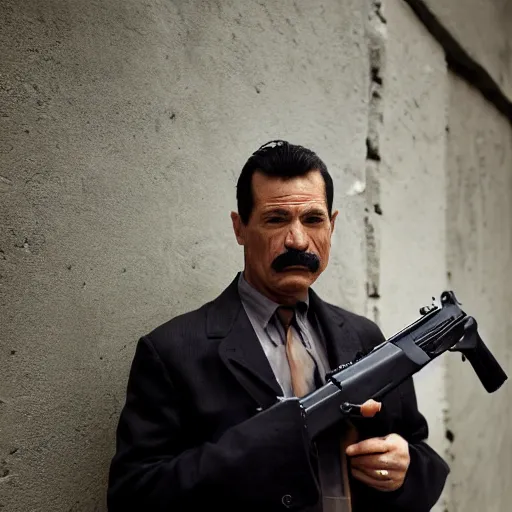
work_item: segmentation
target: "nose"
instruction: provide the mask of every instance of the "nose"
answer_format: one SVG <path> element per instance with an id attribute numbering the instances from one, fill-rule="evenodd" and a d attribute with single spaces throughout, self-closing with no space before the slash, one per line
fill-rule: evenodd
<path id="1" fill-rule="evenodd" d="M 307 234 L 304 228 L 300 222 L 294 222 L 290 227 L 285 239 L 285 247 L 288 249 L 292 248 L 297 250 L 304 251 L 308 248 L 309 242 Z"/>

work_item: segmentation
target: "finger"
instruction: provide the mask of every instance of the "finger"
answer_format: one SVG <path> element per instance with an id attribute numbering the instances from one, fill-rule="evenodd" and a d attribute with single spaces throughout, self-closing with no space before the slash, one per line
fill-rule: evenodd
<path id="1" fill-rule="evenodd" d="M 370 399 L 363 403 L 360 409 L 361 415 L 364 417 L 372 417 L 376 415 L 381 410 L 382 406 L 381 402 L 378 402 L 372 399 Z"/>
<path id="2" fill-rule="evenodd" d="M 388 491 L 393 490 L 394 484 L 392 480 L 381 480 L 369 475 L 364 472 L 357 469 L 353 469 L 352 472 L 353 477 L 365 484 L 378 490 L 384 491 Z"/>
<path id="3" fill-rule="evenodd" d="M 371 438 L 351 445 L 346 448 L 346 454 L 349 456 L 355 456 L 360 455 L 380 453 L 384 453 L 388 451 L 388 441 L 384 438 Z"/>
<path id="4" fill-rule="evenodd" d="M 350 468 L 367 475 L 367 477 L 379 482 L 384 483 L 390 481 L 396 481 L 401 480 L 403 476 L 403 472 L 394 470 L 388 470 L 380 468 L 376 470 L 372 468 L 367 468 L 363 467 L 361 468 Z"/>
<path id="5" fill-rule="evenodd" d="M 397 434 L 393 433 L 386 436 L 385 438 L 388 444 L 388 448 L 390 452 L 394 452 L 398 455 L 406 457 L 410 456 L 409 455 L 409 443 L 403 438 Z"/>
<path id="6" fill-rule="evenodd" d="M 353 457 L 350 460 L 351 466 L 361 469 L 366 468 L 370 470 L 384 469 L 391 470 L 402 470 L 406 467 L 402 460 L 393 458 L 387 454 L 373 454 L 371 455 L 364 455 Z"/>

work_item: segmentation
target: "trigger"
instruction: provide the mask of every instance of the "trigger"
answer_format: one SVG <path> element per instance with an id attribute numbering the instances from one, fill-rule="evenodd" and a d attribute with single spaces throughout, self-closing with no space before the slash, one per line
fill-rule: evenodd
<path id="1" fill-rule="evenodd" d="M 353 404 L 348 402 L 345 402 L 341 404 L 340 409 L 343 415 L 349 417 L 363 417 L 362 413 L 361 412 L 361 405 L 357 404 Z"/>

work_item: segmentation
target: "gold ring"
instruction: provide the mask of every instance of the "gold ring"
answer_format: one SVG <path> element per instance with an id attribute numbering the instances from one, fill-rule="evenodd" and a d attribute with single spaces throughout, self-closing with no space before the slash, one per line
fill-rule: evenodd
<path id="1" fill-rule="evenodd" d="M 379 476 L 386 477 L 389 475 L 389 471 L 384 469 L 382 470 L 376 470 L 376 472 Z"/>

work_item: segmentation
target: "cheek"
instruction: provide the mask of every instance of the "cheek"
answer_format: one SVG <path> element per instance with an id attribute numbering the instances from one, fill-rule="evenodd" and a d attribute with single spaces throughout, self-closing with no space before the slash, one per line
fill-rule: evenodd
<path id="1" fill-rule="evenodd" d="M 330 247 L 330 234 L 328 233 L 321 233 L 323 234 L 318 234 L 318 236 L 314 237 L 314 246 L 318 252 L 320 254 L 324 254 L 329 251 Z"/>
<path id="2" fill-rule="evenodd" d="M 329 257 L 331 243 L 330 245 L 330 236 L 327 234 L 317 238 L 316 240 L 315 247 L 317 254 L 321 258 L 322 266 L 326 264 Z"/>
<path id="3" fill-rule="evenodd" d="M 255 233 L 251 238 L 251 244 L 250 242 L 251 251 L 250 251 L 255 259 L 257 264 L 266 265 L 268 261 L 272 261 L 276 256 L 282 252 L 280 237 L 276 234 L 271 235 L 260 233 Z"/>
<path id="4" fill-rule="evenodd" d="M 276 233 L 269 237 L 268 242 L 268 250 L 267 257 L 272 261 L 279 255 L 285 251 L 284 243 L 284 239 L 282 235 Z"/>

